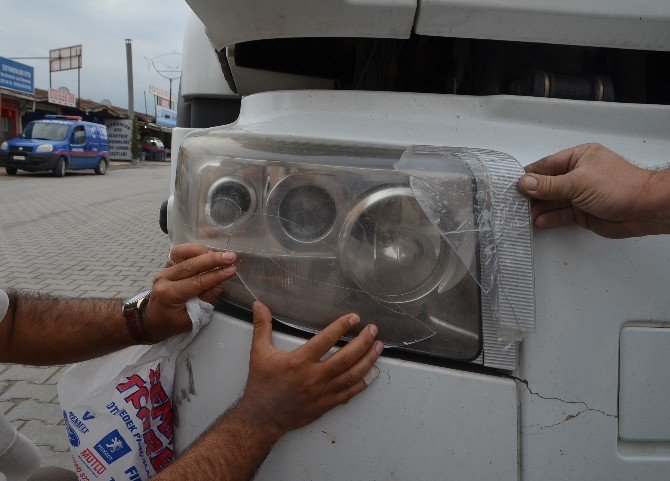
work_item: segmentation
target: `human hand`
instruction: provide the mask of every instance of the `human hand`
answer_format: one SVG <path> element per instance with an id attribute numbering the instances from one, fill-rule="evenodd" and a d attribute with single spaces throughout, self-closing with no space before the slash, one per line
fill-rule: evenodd
<path id="1" fill-rule="evenodd" d="M 383 350 L 383 343 L 374 340 L 378 332 L 376 325 L 367 325 L 358 336 L 327 359 L 320 360 L 335 344 L 344 335 L 360 322 L 360 318 L 352 313 L 336 320 L 295 351 L 285 352 L 275 348 L 272 343 L 272 316 L 267 307 L 258 301 L 253 304 L 254 328 L 248 378 L 244 393 L 236 408 L 246 411 L 248 417 L 276 434 L 277 438 L 292 430 L 308 425 L 336 406 L 345 403 L 362 391 L 378 376 L 379 371 L 374 364 Z"/>
<path id="2" fill-rule="evenodd" d="M 519 184 L 521 192 L 533 199 L 532 217 L 537 228 L 544 229 L 577 224 L 604 237 L 617 238 L 640 236 L 655 233 L 658 227 L 652 198 L 655 187 L 653 180 L 655 172 L 635 166 L 617 154 L 598 144 L 586 144 L 561 151 L 527 166 Z"/>
<path id="3" fill-rule="evenodd" d="M 169 265 L 156 275 L 149 300 L 143 316 L 145 328 L 152 340 L 159 341 L 189 331 L 192 326 L 185 304 L 190 298 L 199 297 L 204 301 L 213 303 L 224 289 L 223 282 L 234 276 L 236 272 L 235 262 L 237 258 L 234 252 L 214 252 L 199 244 L 179 244 L 172 249 L 170 256 L 175 265 Z"/>

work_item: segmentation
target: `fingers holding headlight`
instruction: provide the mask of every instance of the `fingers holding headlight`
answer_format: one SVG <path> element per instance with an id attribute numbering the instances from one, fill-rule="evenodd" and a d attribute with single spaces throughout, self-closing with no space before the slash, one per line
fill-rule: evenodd
<path id="1" fill-rule="evenodd" d="M 351 341 L 326 360 L 323 361 L 326 371 L 329 376 L 344 376 L 344 379 L 350 381 L 345 384 L 351 385 L 354 379 L 360 379 L 367 373 L 383 350 L 383 342 L 375 340 L 378 334 L 378 328 L 374 325 L 368 325 Z"/>
<path id="2" fill-rule="evenodd" d="M 312 361 L 318 360 L 326 354 L 329 350 L 333 348 L 338 341 L 355 326 L 360 323 L 360 317 L 355 314 L 348 314 L 339 318 L 327 326 L 296 351 L 307 360 Z"/>
<path id="3" fill-rule="evenodd" d="M 375 341 L 363 354 L 362 357 L 355 357 L 352 365 L 329 382 L 329 389 L 333 392 L 340 392 L 348 389 L 356 385 L 357 383 L 362 382 L 367 386 L 371 384 L 379 375 L 379 369 L 374 365 L 383 351 L 383 344 L 379 341 Z"/>

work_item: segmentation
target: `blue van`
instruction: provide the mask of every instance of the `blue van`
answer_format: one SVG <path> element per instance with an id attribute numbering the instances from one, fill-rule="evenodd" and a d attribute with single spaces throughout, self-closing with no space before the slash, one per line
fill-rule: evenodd
<path id="1" fill-rule="evenodd" d="M 93 169 L 97 175 L 105 175 L 109 165 L 109 146 L 106 126 L 94 123 L 82 121 L 81 117 L 48 115 L 44 119 L 30 122 L 19 137 L 2 143 L 0 147 L 0 167 L 5 167 L 7 175 L 15 175 L 19 169 L 31 172 L 52 171 L 55 177 L 64 177 L 66 169 L 78 170 Z"/>

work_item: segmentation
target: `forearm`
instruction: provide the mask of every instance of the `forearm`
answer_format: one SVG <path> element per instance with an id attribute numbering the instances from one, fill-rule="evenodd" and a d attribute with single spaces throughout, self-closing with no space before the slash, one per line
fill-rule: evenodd
<path id="1" fill-rule="evenodd" d="M 185 479 L 192 481 L 245 481 L 251 479 L 281 434 L 269 426 L 260 424 L 257 417 L 240 402 L 232 408 L 223 416 L 170 467 L 154 478 L 155 481 L 181 481 Z"/>
<path id="2" fill-rule="evenodd" d="M 10 293 L 10 309 L 0 327 L 0 361 L 38 365 L 61 364 L 76 362 L 96 357 L 115 351 L 133 344 L 121 312 L 122 300 L 90 299 L 61 299 L 48 296 L 25 293 L 18 294 Z"/>
<path id="3" fill-rule="evenodd" d="M 650 234 L 670 234 L 670 168 L 666 168 L 652 173 L 648 182 L 647 193 L 644 197 L 644 207 L 645 211 L 644 216 L 647 220 L 648 228 Z"/>

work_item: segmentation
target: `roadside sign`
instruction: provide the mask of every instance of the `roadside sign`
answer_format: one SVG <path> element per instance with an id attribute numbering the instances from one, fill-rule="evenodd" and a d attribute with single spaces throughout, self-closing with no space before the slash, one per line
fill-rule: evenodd
<path id="1" fill-rule="evenodd" d="M 50 62 L 50 72 L 55 72 L 82 68 L 82 45 L 76 45 L 78 46 L 67 47 L 58 49 L 50 50 L 49 54 Z"/>
<path id="2" fill-rule="evenodd" d="M 4 88 L 10 90 L 34 95 L 34 68 L 29 66 L 0 56 L 0 88 Z"/>
<path id="3" fill-rule="evenodd" d="M 157 88 L 158 87 L 150 86 L 149 89 L 149 93 L 159 98 L 167 100 L 169 103 L 170 99 L 170 95 L 169 93 Z M 176 103 L 177 99 L 176 96 L 172 95 L 172 101 Z"/>
<path id="4" fill-rule="evenodd" d="M 77 105 L 76 99 L 75 95 L 67 91 L 58 89 L 52 89 L 54 88 L 48 90 L 48 103 L 59 105 L 71 107 L 76 107 Z"/>
<path id="5" fill-rule="evenodd" d="M 173 128 L 176 127 L 177 121 L 177 111 L 172 109 L 165 108 L 157 105 L 156 110 L 156 121 L 157 125 L 159 125 Z"/>
<path id="6" fill-rule="evenodd" d="M 110 157 L 113 160 L 130 160 L 132 157 L 131 151 L 132 139 L 132 120 L 106 120 Z"/>

